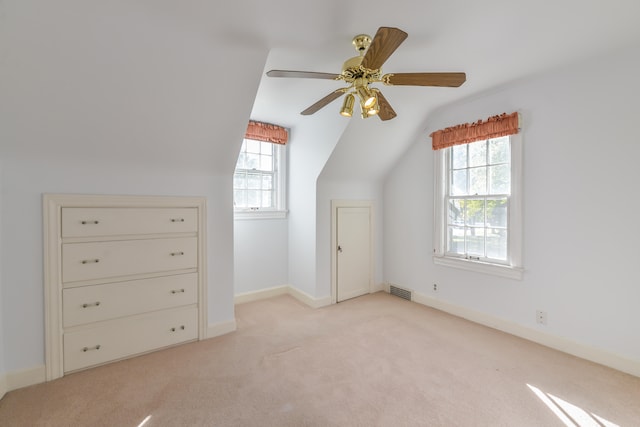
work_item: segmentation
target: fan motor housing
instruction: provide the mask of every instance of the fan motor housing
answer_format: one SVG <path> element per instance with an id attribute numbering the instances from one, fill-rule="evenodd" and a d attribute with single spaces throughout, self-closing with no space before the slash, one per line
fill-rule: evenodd
<path id="1" fill-rule="evenodd" d="M 379 81 L 381 74 L 381 70 L 370 70 L 361 66 L 363 56 L 356 56 L 345 61 L 342 67 L 341 75 L 343 80 L 349 83 L 353 83 L 357 78 L 363 78 L 370 82 Z"/>

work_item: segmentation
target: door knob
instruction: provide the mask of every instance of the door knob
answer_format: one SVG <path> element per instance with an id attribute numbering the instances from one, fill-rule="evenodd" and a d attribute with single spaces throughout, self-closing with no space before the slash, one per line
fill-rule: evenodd
<path id="1" fill-rule="evenodd" d="M 340 245 L 339 244 L 337 249 L 339 253 L 340 252 L 341 254 L 342 250 L 342 249 Z"/>

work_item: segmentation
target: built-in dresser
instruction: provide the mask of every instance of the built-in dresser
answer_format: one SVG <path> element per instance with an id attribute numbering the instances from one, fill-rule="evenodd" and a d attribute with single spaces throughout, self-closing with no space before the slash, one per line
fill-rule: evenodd
<path id="1" fill-rule="evenodd" d="M 204 338 L 206 322 L 204 274 L 204 253 L 205 201 L 200 198 L 112 196 L 44 195 L 47 328 L 47 379 L 54 379 L 67 373 L 177 344 Z"/>

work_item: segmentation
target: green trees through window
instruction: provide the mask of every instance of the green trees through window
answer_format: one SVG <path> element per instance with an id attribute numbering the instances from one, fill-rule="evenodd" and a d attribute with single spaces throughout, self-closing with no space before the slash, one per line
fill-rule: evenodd
<path id="1" fill-rule="evenodd" d="M 446 253 L 471 259 L 504 262 L 508 261 L 508 232 L 509 204 L 511 192 L 511 182 L 510 145 L 509 136 L 450 147 L 446 162 L 447 176 L 445 198 L 447 212 L 446 219 L 447 240 Z"/>

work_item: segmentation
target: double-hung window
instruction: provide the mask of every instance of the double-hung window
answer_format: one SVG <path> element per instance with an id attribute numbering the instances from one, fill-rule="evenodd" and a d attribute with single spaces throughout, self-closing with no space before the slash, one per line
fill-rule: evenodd
<path id="1" fill-rule="evenodd" d="M 521 180 L 521 139 L 519 135 L 510 135 L 451 146 L 435 152 L 435 206 L 434 263 L 513 278 L 521 278 L 522 213 L 521 208 L 522 191 Z"/>
<path id="2" fill-rule="evenodd" d="M 286 179 L 286 145 L 244 138 L 237 162 L 233 180 L 234 208 L 236 218 L 249 218 L 284 217 L 286 213 L 285 203 Z"/>

